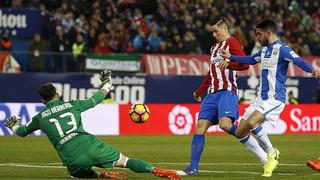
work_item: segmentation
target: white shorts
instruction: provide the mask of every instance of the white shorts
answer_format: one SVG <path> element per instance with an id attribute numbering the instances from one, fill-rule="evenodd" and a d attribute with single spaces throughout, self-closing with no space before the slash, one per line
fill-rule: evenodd
<path id="1" fill-rule="evenodd" d="M 245 112 L 242 118 L 245 120 L 247 120 L 252 113 L 256 110 L 257 110 L 262 113 L 269 122 L 275 125 L 279 119 L 279 116 L 284 109 L 285 105 L 284 103 L 278 100 L 272 99 L 263 100 L 259 97 L 257 97 L 250 106 L 245 109 Z"/>

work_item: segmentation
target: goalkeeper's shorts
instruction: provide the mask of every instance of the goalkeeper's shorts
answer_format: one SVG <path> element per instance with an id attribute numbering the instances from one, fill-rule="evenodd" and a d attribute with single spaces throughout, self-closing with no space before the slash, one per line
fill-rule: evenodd
<path id="1" fill-rule="evenodd" d="M 95 138 L 94 137 L 94 141 L 90 149 L 75 160 L 71 162 L 68 162 L 67 165 L 68 171 L 71 176 L 77 177 L 82 176 L 87 174 L 91 174 L 93 170 L 90 168 L 93 166 L 104 168 L 113 168 L 117 161 L 119 160 L 120 156 L 120 152 L 116 149 Z"/>

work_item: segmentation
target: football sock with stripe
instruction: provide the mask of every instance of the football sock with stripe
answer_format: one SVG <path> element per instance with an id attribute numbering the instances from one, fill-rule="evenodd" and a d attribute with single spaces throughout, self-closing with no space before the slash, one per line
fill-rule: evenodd
<path id="1" fill-rule="evenodd" d="M 265 147 L 268 154 L 273 153 L 275 152 L 273 146 L 270 141 L 266 132 L 261 125 L 252 130 L 252 133 L 256 135 L 256 137 L 259 141 L 263 143 L 264 147 Z"/>
<path id="2" fill-rule="evenodd" d="M 257 141 L 254 137 L 249 134 L 245 137 L 241 139 L 238 139 L 239 141 L 245 145 L 246 149 L 253 153 L 254 154 L 260 159 L 261 163 L 265 164 L 267 161 L 267 153 L 262 149 Z"/>

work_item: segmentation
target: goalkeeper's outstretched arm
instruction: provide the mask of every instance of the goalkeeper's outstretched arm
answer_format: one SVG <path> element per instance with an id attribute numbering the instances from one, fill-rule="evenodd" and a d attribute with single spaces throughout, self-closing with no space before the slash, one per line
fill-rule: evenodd
<path id="1" fill-rule="evenodd" d="M 20 125 L 21 121 L 21 118 L 18 116 L 12 116 L 6 119 L 6 125 L 12 132 L 18 136 L 23 137 L 24 137 L 36 130 L 40 129 L 39 128 L 38 122 L 36 118 L 33 118 L 31 122 L 27 125 Z"/>
<path id="2" fill-rule="evenodd" d="M 105 70 L 100 73 L 100 78 L 101 82 L 100 86 L 100 90 L 94 94 L 91 98 L 84 100 L 75 100 L 74 103 L 81 112 L 82 112 L 94 107 L 103 101 L 112 88 L 112 82 L 111 75 L 111 71 Z"/>

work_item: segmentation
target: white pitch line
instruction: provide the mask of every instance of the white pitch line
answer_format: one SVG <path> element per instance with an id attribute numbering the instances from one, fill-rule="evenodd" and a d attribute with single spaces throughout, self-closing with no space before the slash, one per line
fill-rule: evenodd
<path id="1" fill-rule="evenodd" d="M 208 166 L 213 165 L 211 166 L 220 165 L 225 165 L 236 166 L 240 165 L 249 166 L 262 166 L 262 164 L 258 163 L 201 163 L 198 165 L 210 165 Z M 150 163 L 152 164 L 165 165 L 169 164 L 167 165 L 188 165 L 191 163 L 168 163 L 164 162 L 166 163 Z M 279 166 L 301 166 L 303 167 L 307 165 L 303 164 L 294 164 L 280 163 Z"/>
<path id="2" fill-rule="evenodd" d="M 224 173 L 233 174 L 246 174 L 261 175 L 261 172 L 257 172 L 243 171 L 219 171 L 203 170 L 199 170 L 199 172 L 206 173 L 215 173 L 226 174 Z M 274 174 L 281 175 L 290 176 L 294 176 L 297 174 L 285 173 L 275 173 L 277 172 L 273 173 Z"/>
<path id="3" fill-rule="evenodd" d="M 0 166 L 4 166 L 15 167 L 20 167 L 35 168 L 57 168 L 62 169 L 67 167 L 61 166 L 54 166 L 38 165 L 27 164 L 15 163 L 0 163 Z"/>

